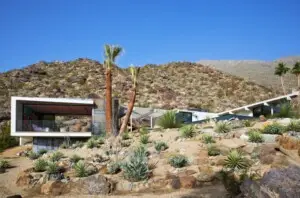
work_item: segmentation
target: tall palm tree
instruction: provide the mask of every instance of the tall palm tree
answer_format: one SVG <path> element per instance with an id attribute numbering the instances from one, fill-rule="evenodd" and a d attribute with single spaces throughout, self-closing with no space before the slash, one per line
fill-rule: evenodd
<path id="1" fill-rule="evenodd" d="M 136 97 L 137 87 L 137 79 L 140 69 L 141 68 L 136 68 L 132 66 L 130 67 L 131 77 L 133 82 L 132 93 L 125 117 L 122 123 L 120 130 L 120 134 L 124 132 L 126 130 L 127 126 L 128 123 L 133 110 L 134 105 Z"/>
<path id="2" fill-rule="evenodd" d="M 286 64 L 282 62 L 279 62 L 276 68 L 275 69 L 275 75 L 281 76 L 280 77 L 281 83 L 284 95 L 285 94 L 286 94 L 284 85 L 283 76 L 288 72 L 290 68 L 286 67 Z"/>
<path id="3" fill-rule="evenodd" d="M 297 61 L 294 65 L 292 69 L 291 68 L 291 73 L 295 75 L 296 75 L 297 79 L 297 85 L 299 89 L 300 87 L 300 62 Z"/>
<path id="4" fill-rule="evenodd" d="M 123 49 L 119 46 L 109 45 L 105 45 L 104 48 L 104 55 L 105 59 L 104 61 L 104 65 L 106 69 L 105 73 L 106 79 L 106 89 L 105 93 L 106 97 L 106 106 L 105 110 L 106 120 L 106 131 L 107 135 L 113 134 L 112 133 L 112 68 L 115 64 L 115 61 L 117 57 L 121 54 L 122 50 Z"/>

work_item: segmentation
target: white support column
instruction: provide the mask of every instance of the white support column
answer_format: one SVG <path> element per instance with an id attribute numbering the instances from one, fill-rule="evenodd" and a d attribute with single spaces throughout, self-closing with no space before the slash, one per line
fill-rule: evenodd
<path id="1" fill-rule="evenodd" d="M 153 128 L 153 117 L 151 115 L 150 120 L 150 126 L 152 130 Z"/>
<path id="2" fill-rule="evenodd" d="M 130 116 L 130 121 L 131 131 L 132 133 L 132 116 Z"/>
<path id="3" fill-rule="evenodd" d="M 271 108 L 271 116 L 273 116 L 274 112 L 274 108 L 272 106 Z"/>

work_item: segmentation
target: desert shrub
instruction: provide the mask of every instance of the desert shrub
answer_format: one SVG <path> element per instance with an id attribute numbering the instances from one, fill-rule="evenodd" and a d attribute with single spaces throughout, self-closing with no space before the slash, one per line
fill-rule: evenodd
<path id="1" fill-rule="evenodd" d="M 287 125 L 286 129 L 287 131 L 291 131 L 300 132 L 300 120 L 293 120 Z"/>
<path id="2" fill-rule="evenodd" d="M 38 152 L 39 155 L 42 155 L 48 152 L 48 150 L 46 149 L 40 149 Z"/>
<path id="3" fill-rule="evenodd" d="M 50 162 L 52 161 L 48 162 L 48 167 L 47 165 L 46 172 L 49 174 L 55 174 L 59 173 L 59 167 L 56 162 Z"/>
<path id="4" fill-rule="evenodd" d="M 89 173 L 87 165 L 82 161 L 78 161 L 74 166 L 73 169 L 74 167 L 76 177 L 85 177 L 89 176 Z"/>
<path id="5" fill-rule="evenodd" d="M 126 162 L 121 165 L 121 169 L 122 169 L 124 174 L 124 178 L 130 181 L 136 182 L 134 181 L 139 181 L 147 179 L 149 175 L 149 171 L 147 155 L 145 147 L 141 146 L 137 148 L 133 151 L 133 152 L 129 157 L 129 158 Z"/>
<path id="6" fill-rule="evenodd" d="M 18 145 L 18 142 L 16 138 L 11 136 L 10 133 L 10 126 L 8 122 L 7 124 L 3 125 L 0 129 L 0 152 L 1 152 L 8 148 L 13 147 Z"/>
<path id="7" fill-rule="evenodd" d="M 123 140 L 127 140 L 130 139 L 129 132 L 127 131 L 122 134 L 122 138 Z"/>
<path id="8" fill-rule="evenodd" d="M 147 135 L 141 135 L 140 140 L 141 143 L 143 144 L 147 144 L 149 141 L 149 136 Z"/>
<path id="9" fill-rule="evenodd" d="M 252 142 L 256 143 L 260 143 L 264 142 L 264 139 L 262 135 L 259 131 L 250 131 L 248 134 L 249 137 L 249 141 Z"/>
<path id="10" fill-rule="evenodd" d="M 159 142 L 155 142 L 155 146 L 154 146 L 156 150 L 156 151 L 160 152 L 165 150 L 168 149 L 168 145 L 164 142 L 160 141 Z"/>
<path id="11" fill-rule="evenodd" d="M 34 160 L 39 158 L 41 156 L 37 153 L 32 151 L 29 151 L 27 155 L 29 159 Z"/>
<path id="12" fill-rule="evenodd" d="M 295 116 L 295 113 L 294 112 L 291 104 L 287 102 L 288 103 L 285 103 L 280 106 L 280 110 L 279 113 L 275 114 L 275 117 L 284 118 L 291 118 Z"/>
<path id="13" fill-rule="evenodd" d="M 73 149 L 78 148 L 80 148 L 84 146 L 84 142 L 78 141 L 76 141 L 72 146 Z"/>
<path id="14" fill-rule="evenodd" d="M 124 147 L 129 147 L 131 144 L 131 142 L 129 141 L 121 141 L 121 146 Z"/>
<path id="15" fill-rule="evenodd" d="M 60 148 L 65 149 L 69 148 L 69 144 L 68 143 L 64 141 L 60 146 Z"/>
<path id="16" fill-rule="evenodd" d="M 160 117 L 158 121 L 158 125 L 165 129 L 170 128 L 179 128 L 181 126 L 181 122 L 176 118 L 176 112 L 174 111 L 169 111 L 167 112 Z"/>
<path id="17" fill-rule="evenodd" d="M 188 164 L 188 160 L 186 156 L 182 155 L 175 155 L 173 156 L 169 159 L 169 161 L 170 165 L 176 168 L 180 168 L 186 166 Z"/>
<path id="18" fill-rule="evenodd" d="M 140 134 L 142 135 L 146 135 L 150 132 L 149 131 L 146 127 L 141 127 L 139 130 Z"/>
<path id="19" fill-rule="evenodd" d="M 249 165 L 248 160 L 244 157 L 240 151 L 236 150 L 232 150 L 227 156 L 227 159 L 225 159 L 225 164 L 224 164 L 226 168 L 229 168 L 233 170 L 238 169 L 246 169 Z"/>
<path id="20" fill-rule="evenodd" d="M 98 146 L 98 145 L 97 141 L 93 138 L 90 138 L 86 143 L 87 148 L 93 148 Z"/>
<path id="21" fill-rule="evenodd" d="M 4 159 L 0 160 L 0 169 L 5 169 L 10 167 L 10 163 L 6 160 L 2 160 Z"/>
<path id="22" fill-rule="evenodd" d="M 79 161 L 83 159 L 84 158 L 82 158 L 79 156 L 75 154 L 70 157 L 70 162 L 75 164 Z"/>
<path id="23" fill-rule="evenodd" d="M 284 126 L 280 125 L 280 124 L 275 122 L 275 123 L 270 124 L 266 126 L 262 129 L 262 133 L 267 134 L 281 134 L 283 133 L 285 129 Z"/>
<path id="24" fill-rule="evenodd" d="M 109 164 L 108 163 L 107 169 L 109 174 L 115 174 L 121 171 L 121 166 L 120 162 L 113 162 Z"/>
<path id="25" fill-rule="evenodd" d="M 218 123 L 217 121 L 215 128 L 216 132 L 221 133 L 227 133 L 231 131 L 232 127 L 231 128 L 231 123 L 227 121 L 219 121 Z"/>
<path id="26" fill-rule="evenodd" d="M 95 136 L 92 138 L 94 138 L 96 142 L 100 147 L 100 145 L 105 143 L 104 137 L 100 136 Z"/>
<path id="27" fill-rule="evenodd" d="M 220 149 L 213 145 L 209 145 L 211 146 L 208 146 L 207 150 L 208 148 L 208 155 L 211 156 L 215 156 L 220 155 Z"/>
<path id="28" fill-rule="evenodd" d="M 50 161 L 55 162 L 59 161 L 60 159 L 64 157 L 63 153 L 62 153 L 58 151 L 57 151 L 53 153 L 50 158 Z"/>
<path id="29" fill-rule="evenodd" d="M 250 120 L 243 120 L 243 124 L 245 127 L 249 127 L 253 126 L 253 122 Z"/>
<path id="30" fill-rule="evenodd" d="M 186 125 L 180 128 L 181 136 L 186 138 L 190 138 L 195 136 L 196 132 L 195 134 L 195 129 L 193 125 Z"/>
<path id="31" fill-rule="evenodd" d="M 202 141 L 206 144 L 216 143 L 215 142 L 215 141 L 211 135 L 207 135 L 205 133 L 202 137 Z"/>
<path id="32" fill-rule="evenodd" d="M 48 164 L 48 162 L 46 160 L 42 159 L 37 159 L 35 162 L 33 168 L 34 166 L 34 171 L 37 172 L 42 172 L 46 171 Z"/>

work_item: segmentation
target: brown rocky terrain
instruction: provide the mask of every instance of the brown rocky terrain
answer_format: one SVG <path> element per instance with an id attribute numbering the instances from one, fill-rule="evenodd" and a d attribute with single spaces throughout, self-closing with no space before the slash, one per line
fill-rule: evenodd
<path id="1" fill-rule="evenodd" d="M 206 109 L 217 112 L 247 104 L 271 97 L 275 94 L 269 89 L 238 77 L 226 74 L 213 68 L 190 62 L 173 62 L 162 65 L 146 65 L 141 68 L 139 79 L 139 86 L 137 98 L 137 106 L 152 106 L 160 108 L 179 108 L 194 107 Z M 40 62 L 21 69 L 0 73 L 0 121 L 10 118 L 10 96 L 54 97 L 88 97 L 89 94 L 94 93 L 104 96 L 105 89 L 105 78 L 104 74 L 105 68 L 99 62 L 88 59 L 77 59 L 77 60 L 66 62 Z M 131 84 L 131 80 L 129 70 L 116 67 L 113 72 L 113 94 L 121 99 L 121 103 L 127 103 Z"/>

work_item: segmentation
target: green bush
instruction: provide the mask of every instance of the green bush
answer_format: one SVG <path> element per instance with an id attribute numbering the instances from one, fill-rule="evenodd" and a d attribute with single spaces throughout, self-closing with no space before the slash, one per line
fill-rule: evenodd
<path id="1" fill-rule="evenodd" d="M 249 138 L 249 142 L 260 143 L 264 142 L 264 139 L 262 135 L 259 131 L 250 131 L 248 134 Z"/>
<path id="2" fill-rule="evenodd" d="M 215 142 L 215 141 L 211 135 L 207 135 L 205 133 L 202 137 L 202 141 L 206 144 L 216 143 Z"/>
<path id="3" fill-rule="evenodd" d="M 227 159 L 225 159 L 225 164 L 224 164 L 226 168 L 229 168 L 233 170 L 238 169 L 245 169 L 250 166 L 249 165 L 247 160 L 242 154 L 242 153 L 237 150 L 233 150 L 227 155 Z"/>
<path id="4" fill-rule="evenodd" d="M 38 153 L 40 156 L 48 152 L 48 150 L 46 149 L 40 149 L 38 152 Z"/>
<path id="5" fill-rule="evenodd" d="M 6 160 L 0 160 L 0 167 L 1 169 L 5 169 L 10 167 L 10 163 Z"/>
<path id="6" fill-rule="evenodd" d="M 140 140 L 141 143 L 143 144 L 147 144 L 149 141 L 149 136 L 147 135 L 141 135 Z"/>
<path id="7" fill-rule="evenodd" d="M 0 128 L 0 152 L 1 152 L 8 148 L 13 147 L 18 145 L 18 142 L 16 138 L 11 136 L 10 133 L 10 124 L 8 123 L 4 125 Z"/>
<path id="8" fill-rule="evenodd" d="M 78 148 L 80 148 L 84 146 L 84 142 L 78 141 L 76 141 L 72 146 L 73 149 Z"/>
<path id="9" fill-rule="evenodd" d="M 155 147 L 156 151 L 160 152 L 165 150 L 168 149 L 168 145 L 164 142 L 155 142 Z"/>
<path id="10" fill-rule="evenodd" d="M 245 120 L 244 119 L 243 124 L 245 127 L 249 127 L 253 126 L 253 122 L 250 120 Z"/>
<path id="11" fill-rule="evenodd" d="M 43 172 L 47 170 L 48 162 L 43 159 L 37 159 L 35 162 L 33 168 L 34 166 L 34 171 L 37 172 Z"/>
<path id="12" fill-rule="evenodd" d="M 85 177 L 89 176 L 89 173 L 88 168 L 84 162 L 82 161 L 77 162 L 74 166 L 74 168 L 76 177 Z"/>
<path id="13" fill-rule="evenodd" d="M 279 135 L 283 133 L 285 129 L 285 127 L 281 125 L 280 124 L 275 122 L 276 123 L 270 124 L 266 126 L 262 129 L 262 133 L 267 134 L 279 134 Z"/>
<path id="14" fill-rule="evenodd" d="M 176 118 L 176 112 L 174 111 L 169 111 L 167 112 L 160 117 L 158 121 L 158 125 L 165 129 L 170 128 L 179 128 L 181 126 L 181 122 Z"/>
<path id="15" fill-rule="evenodd" d="M 108 163 L 107 169 L 109 174 L 115 174 L 121 171 L 121 164 L 118 162 L 113 162 L 109 164 Z"/>
<path id="16" fill-rule="evenodd" d="M 32 151 L 29 151 L 27 155 L 31 160 L 34 160 L 39 158 L 41 156 L 37 153 Z"/>
<path id="17" fill-rule="evenodd" d="M 147 155 L 145 147 L 141 146 L 137 148 L 133 151 L 133 152 L 129 157 L 129 158 L 126 162 L 121 165 L 121 169 L 123 170 L 124 178 L 132 182 L 139 181 L 147 179 L 149 175 L 149 171 Z"/>
<path id="18" fill-rule="evenodd" d="M 71 164 L 72 163 L 76 163 L 81 160 L 84 159 L 79 156 L 75 154 L 71 156 L 70 159 Z"/>
<path id="19" fill-rule="evenodd" d="M 219 149 L 215 146 L 212 145 L 208 146 L 207 150 L 208 148 L 208 155 L 211 156 L 215 156 L 220 155 L 220 149 Z"/>
<path id="20" fill-rule="evenodd" d="M 288 102 L 286 103 L 285 103 L 280 106 L 280 110 L 279 113 L 275 114 L 275 117 L 284 118 L 291 118 L 295 116 L 295 114 L 293 110 L 292 105 Z"/>
<path id="21" fill-rule="evenodd" d="M 194 126 L 192 125 L 186 125 L 180 128 L 181 136 L 186 138 L 190 138 L 194 137 L 196 133 L 195 130 Z"/>
<path id="22" fill-rule="evenodd" d="M 150 132 L 149 131 L 146 127 L 141 127 L 139 130 L 140 134 L 142 135 L 146 135 Z"/>
<path id="23" fill-rule="evenodd" d="M 127 131 L 122 134 L 122 138 L 123 140 L 127 140 L 130 139 L 129 132 Z"/>
<path id="24" fill-rule="evenodd" d="M 286 128 L 287 131 L 291 131 L 300 132 L 300 120 L 292 120 L 288 125 Z"/>
<path id="25" fill-rule="evenodd" d="M 68 143 L 64 141 L 60 146 L 60 148 L 64 149 L 68 149 L 69 148 L 69 144 Z"/>
<path id="26" fill-rule="evenodd" d="M 98 145 L 97 141 L 93 138 L 91 138 L 87 141 L 86 146 L 87 144 L 87 148 L 94 148 L 98 146 Z"/>
<path id="27" fill-rule="evenodd" d="M 60 159 L 64 157 L 63 153 L 62 153 L 58 151 L 57 151 L 53 153 L 50 158 L 50 161 L 55 162 L 59 161 Z"/>
<path id="28" fill-rule="evenodd" d="M 174 155 L 176 156 L 172 156 L 169 160 L 170 165 L 176 168 L 180 168 L 186 166 L 188 164 L 188 160 L 186 156 L 182 155 Z"/>
<path id="29" fill-rule="evenodd" d="M 50 162 L 52 161 L 48 162 L 48 167 L 47 165 L 46 172 L 49 174 L 55 174 L 59 173 L 59 167 L 56 162 Z"/>
<path id="30" fill-rule="evenodd" d="M 221 133 L 227 133 L 231 131 L 232 127 L 230 122 L 226 121 L 219 121 L 218 123 L 217 121 L 215 128 L 216 132 Z"/>

